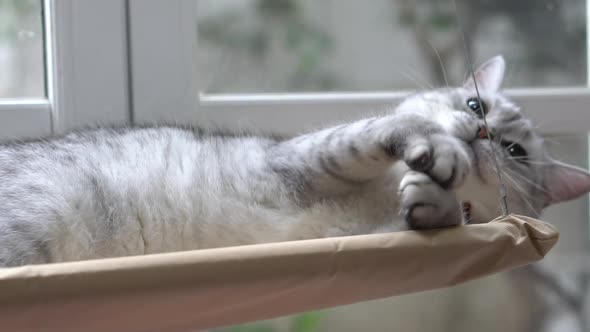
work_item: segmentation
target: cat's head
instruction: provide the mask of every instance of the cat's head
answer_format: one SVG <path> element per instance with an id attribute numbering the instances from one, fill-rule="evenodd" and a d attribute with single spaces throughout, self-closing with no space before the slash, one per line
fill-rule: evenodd
<path id="1" fill-rule="evenodd" d="M 586 171 L 558 161 L 549 156 L 543 139 L 536 131 L 531 121 L 521 112 L 520 107 L 502 94 L 501 89 L 505 71 L 505 62 L 502 56 L 497 56 L 488 60 L 469 76 L 461 87 L 440 90 L 429 93 L 421 98 L 433 98 L 448 105 L 449 109 L 475 113 L 478 118 L 482 108 L 494 141 L 483 138 L 469 144 L 474 151 L 473 169 L 464 185 L 456 190 L 459 198 L 470 207 L 468 213 L 472 223 L 488 222 L 501 214 L 499 181 L 491 150 L 496 149 L 497 160 L 502 171 L 501 176 L 507 190 L 509 212 L 536 217 L 541 213 L 542 209 L 550 205 L 577 198 L 590 191 L 590 174 Z M 483 105 L 479 103 L 475 87 L 476 82 Z"/>

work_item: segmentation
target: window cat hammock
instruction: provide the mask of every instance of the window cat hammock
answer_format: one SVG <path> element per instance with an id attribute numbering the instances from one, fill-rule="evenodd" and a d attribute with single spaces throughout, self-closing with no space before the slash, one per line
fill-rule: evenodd
<path id="1" fill-rule="evenodd" d="M 412 231 L 277 243 L 79 262 L 19 267 L 0 270 L 0 320 L 4 331 L 107 331 L 136 332 L 159 331 L 182 332 L 235 324 L 317 309 L 449 286 L 539 260 L 555 245 L 559 234 L 552 226 L 532 218 L 510 215 L 488 223 L 428 231 Z"/>
<path id="2" fill-rule="evenodd" d="M 489 223 L 429 231 L 414 231 L 276 243 L 78 262 L 0 269 L 0 319 L 4 331 L 107 331 L 136 332 L 159 331 L 190 331 L 235 324 L 346 304 L 450 286 L 542 259 L 557 242 L 559 234 L 551 225 L 535 219 L 508 214 L 505 189 L 502 184 L 500 194 L 503 216 Z M 494 160 L 499 182 L 503 184 L 501 169 Z M 486 122 L 484 135 L 492 140 Z M 468 65 L 472 68 L 471 58 L 465 49 Z M 478 100 L 479 91 L 475 82 Z"/>

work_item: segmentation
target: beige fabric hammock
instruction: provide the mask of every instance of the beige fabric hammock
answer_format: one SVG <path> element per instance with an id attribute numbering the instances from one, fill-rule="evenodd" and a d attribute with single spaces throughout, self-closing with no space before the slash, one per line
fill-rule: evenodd
<path id="1" fill-rule="evenodd" d="M 417 231 L 288 242 L 101 260 L 0 269 L 0 323 L 2 331 L 68 331 L 181 332 L 234 324 L 345 304 L 449 286 L 539 260 L 554 246 L 558 238 L 557 230 L 544 222 L 526 217 L 512 215 L 484 224 L 430 231 Z"/>

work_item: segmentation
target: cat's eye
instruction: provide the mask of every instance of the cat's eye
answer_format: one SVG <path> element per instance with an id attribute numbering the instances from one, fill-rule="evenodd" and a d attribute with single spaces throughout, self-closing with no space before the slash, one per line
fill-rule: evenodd
<path id="1" fill-rule="evenodd" d="M 478 98 L 474 97 L 475 98 L 469 98 L 466 102 L 466 104 L 470 110 L 471 110 L 480 118 L 481 118 L 487 113 L 487 109 L 485 103 Z"/>
<path id="2" fill-rule="evenodd" d="M 516 143 L 508 141 L 502 141 L 501 144 L 502 146 L 511 157 L 515 160 L 524 163 L 528 162 L 527 161 L 527 157 L 528 155 L 525 149 L 520 145 Z"/>

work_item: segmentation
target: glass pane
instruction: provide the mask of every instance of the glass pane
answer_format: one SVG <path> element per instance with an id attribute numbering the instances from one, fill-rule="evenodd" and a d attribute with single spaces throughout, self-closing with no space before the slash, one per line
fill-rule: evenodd
<path id="1" fill-rule="evenodd" d="M 308 314 L 287 317 L 217 330 L 217 332 L 244 332 L 249 331 L 282 332 L 300 331 L 311 332 L 402 331 L 427 332 L 433 331 L 477 332 L 582 332 L 590 330 L 590 313 L 587 306 L 590 293 L 590 262 L 588 232 L 588 202 L 587 197 L 547 209 L 544 219 L 555 225 L 561 231 L 561 237 L 556 247 L 542 262 L 451 288 L 350 305 Z M 588 170 L 588 135 L 560 135 L 547 138 L 552 156 Z"/>
<path id="2" fill-rule="evenodd" d="M 42 9 L 42 0 L 0 0 L 0 73 L 0 98 L 22 98 L 45 97 L 45 81 Z"/>
<path id="3" fill-rule="evenodd" d="M 447 78 L 450 84 L 460 84 L 466 74 L 466 62 L 453 4 L 450 0 L 433 1 L 383 0 L 360 1 L 356 0 L 198 0 L 199 47 L 196 60 L 201 74 L 200 81 L 205 92 L 216 93 L 304 92 L 396 90 L 421 89 L 430 86 L 445 86 Z M 569 86 L 586 84 L 586 17 L 585 0 L 457 1 L 457 10 L 474 63 L 479 63 L 492 56 L 501 53 L 506 57 L 508 65 L 507 86 Z"/>

